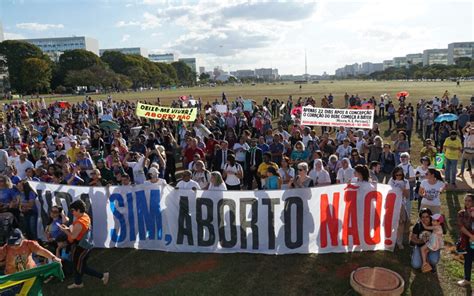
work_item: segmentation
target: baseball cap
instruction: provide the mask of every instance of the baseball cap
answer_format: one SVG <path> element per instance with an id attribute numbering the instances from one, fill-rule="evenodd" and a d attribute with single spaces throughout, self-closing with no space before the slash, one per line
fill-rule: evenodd
<path id="1" fill-rule="evenodd" d="M 23 239 L 23 235 L 20 229 L 17 228 L 13 230 L 8 239 L 8 245 L 20 245 Z"/>
<path id="2" fill-rule="evenodd" d="M 148 175 L 153 176 L 158 176 L 159 174 L 159 172 L 157 168 L 153 167 L 148 170 Z"/>
<path id="3" fill-rule="evenodd" d="M 443 221 L 443 216 L 440 214 L 438 213 L 433 215 L 430 217 L 434 220 L 441 222 Z"/>

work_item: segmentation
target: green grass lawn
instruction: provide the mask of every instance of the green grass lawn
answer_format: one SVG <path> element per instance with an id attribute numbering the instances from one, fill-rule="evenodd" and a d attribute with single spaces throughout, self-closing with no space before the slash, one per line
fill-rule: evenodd
<path id="1" fill-rule="evenodd" d="M 379 266 L 391 269 L 402 275 L 405 280 L 405 295 L 470 295 L 472 292 L 456 287 L 455 282 L 463 276 L 462 259 L 453 253 L 453 243 L 457 240 L 456 213 L 463 205 L 463 192 L 449 192 L 442 197 L 443 206 L 442 210 L 448 220 L 448 233 L 445 237 L 446 247 L 442 254 L 442 258 L 437 274 L 423 274 L 410 268 L 410 248 L 393 252 L 366 252 L 342 254 L 306 255 L 283 255 L 278 256 L 243 254 L 216 254 L 172 253 L 127 249 L 95 249 L 89 261 L 90 265 L 100 270 L 111 272 L 111 281 L 106 289 L 98 280 L 85 277 L 85 288 L 77 291 L 67 291 L 65 283 L 51 283 L 45 286 L 44 295 L 244 295 L 356 295 L 349 285 L 349 276 L 352 270 L 361 266 Z M 398 91 L 407 90 L 411 94 L 408 100 L 414 104 L 421 98 L 441 97 L 445 90 L 457 95 L 465 105 L 474 93 L 474 82 L 461 83 L 461 87 L 456 87 L 454 82 L 376 82 L 338 81 L 333 83 L 325 82 L 318 84 L 303 85 L 301 92 L 296 84 L 274 85 L 236 86 L 182 89 L 171 91 L 152 91 L 139 93 L 113 94 L 114 99 L 132 100 L 161 98 L 163 105 L 182 95 L 202 96 L 204 102 L 220 98 L 223 91 L 231 99 L 240 95 L 246 98 L 252 98 L 260 102 L 264 96 L 285 99 L 290 95 L 294 97 L 311 96 L 318 98 L 325 94 L 332 92 L 336 99 L 336 107 L 342 107 L 344 93 L 378 97 L 383 93 L 389 93 L 393 98 Z M 417 135 L 413 135 L 412 157 L 414 165 L 418 165 L 419 154 L 422 144 Z M 69 101 L 81 101 L 84 97 L 68 97 Z M 381 123 L 382 132 L 388 128 L 386 121 Z M 412 217 L 413 222 L 416 216 L 414 203 Z M 388 132 L 383 140 L 391 142 Z M 105 94 L 93 97 L 105 98 Z"/>

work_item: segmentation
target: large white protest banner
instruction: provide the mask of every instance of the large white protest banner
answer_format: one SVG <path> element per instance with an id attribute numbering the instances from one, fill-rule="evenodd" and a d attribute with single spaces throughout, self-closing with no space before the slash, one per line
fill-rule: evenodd
<path id="1" fill-rule="evenodd" d="M 373 127 L 374 115 L 374 109 L 340 109 L 320 108 L 316 108 L 309 106 L 302 107 L 302 114 L 301 125 L 309 126 L 348 127 L 370 129 Z"/>
<path id="2" fill-rule="evenodd" d="M 62 205 L 71 220 L 73 216 L 68 209 L 71 202 L 78 199 L 85 201 L 93 226 L 93 238 L 96 247 L 107 248 L 117 247 L 182 252 L 206 252 L 229 253 L 240 252 L 274 254 L 348 252 L 371 250 L 394 250 L 402 197 L 401 192 L 387 185 L 364 183 L 336 185 L 318 188 L 260 191 L 208 191 L 176 190 L 170 186 L 145 185 L 108 187 L 87 187 L 55 185 L 30 181 L 31 186 L 37 191 L 40 225 L 43 230 L 49 220 L 49 209 L 55 205 Z"/>

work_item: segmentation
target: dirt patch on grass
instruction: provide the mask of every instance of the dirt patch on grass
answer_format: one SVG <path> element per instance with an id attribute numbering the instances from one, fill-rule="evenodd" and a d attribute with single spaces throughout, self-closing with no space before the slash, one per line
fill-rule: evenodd
<path id="1" fill-rule="evenodd" d="M 344 264 L 338 268 L 336 269 L 335 273 L 338 279 L 348 279 L 352 271 L 353 271 L 359 267 L 360 267 L 359 264 L 354 263 L 350 263 L 348 264 Z"/>
<path id="2" fill-rule="evenodd" d="M 210 258 L 198 261 L 182 266 L 177 267 L 165 274 L 158 274 L 146 276 L 138 277 L 133 277 L 129 279 L 126 283 L 122 284 L 122 288 L 151 288 L 159 284 L 169 281 L 173 280 L 181 276 L 192 273 L 206 272 L 215 269 L 218 265 L 218 260 L 214 258 Z"/>

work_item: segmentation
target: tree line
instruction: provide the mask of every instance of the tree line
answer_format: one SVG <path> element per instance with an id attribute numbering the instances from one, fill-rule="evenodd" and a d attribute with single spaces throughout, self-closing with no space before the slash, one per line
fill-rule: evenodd
<path id="1" fill-rule="evenodd" d="M 70 92 L 79 86 L 93 87 L 97 89 L 121 91 L 129 89 L 138 89 L 142 87 L 148 87 L 193 86 L 196 82 L 196 73 L 183 62 L 174 62 L 170 64 L 153 62 L 142 56 L 111 51 L 107 51 L 100 57 L 89 51 L 79 49 L 67 51 L 62 54 L 57 62 L 53 61 L 36 46 L 23 41 L 7 40 L 0 43 L 0 73 L 7 72 L 11 91 L 21 94 L 46 93 L 52 92 L 59 93 Z"/>
<path id="2" fill-rule="evenodd" d="M 373 72 L 369 75 L 361 75 L 346 77 L 349 78 L 385 80 L 417 79 L 416 80 L 424 79 L 426 80 L 437 79 L 459 79 L 474 76 L 474 60 L 468 57 L 463 57 L 455 60 L 455 64 L 451 65 L 436 64 L 427 66 L 423 66 L 422 64 L 411 64 L 406 67 L 394 68 L 396 67 L 390 67 L 382 71 Z"/>

